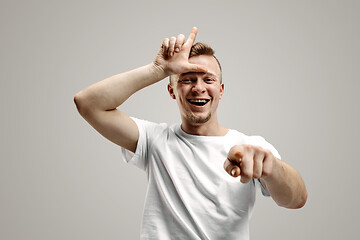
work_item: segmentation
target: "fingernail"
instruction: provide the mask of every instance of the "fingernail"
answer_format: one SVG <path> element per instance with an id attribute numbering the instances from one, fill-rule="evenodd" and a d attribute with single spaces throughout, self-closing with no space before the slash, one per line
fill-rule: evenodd
<path id="1" fill-rule="evenodd" d="M 231 170 L 231 175 L 234 176 L 236 172 L 236 170 L 234 169 Z"/>
<path id="2" fill-rule="evenodd" d="M 179 52 L 181 50 L 179 48 L 175 48 L 175 52 Z"/>

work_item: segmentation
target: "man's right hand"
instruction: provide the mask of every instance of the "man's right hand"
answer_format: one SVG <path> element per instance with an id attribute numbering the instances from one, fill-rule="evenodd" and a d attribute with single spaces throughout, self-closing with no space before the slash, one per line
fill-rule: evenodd
<path id="1" fill-rule="evenodd" d="M 185 43 L 185 37 L 183 34 L 179 34 L 178 37 L 165 38 L 159 51 L 158 52 L 153 64 L 155 67 L 157 69 L 164 72 L 168 76 L 175 74 L 180 74 L 188 72 L 207 72 L 207 68 L 201 65 L 193 64 L 189 63 L 189 56 L 191 48 L 195 40 L 197 32 L 197 28 L 193 27 L 191 32 L 188 38 Z"/>

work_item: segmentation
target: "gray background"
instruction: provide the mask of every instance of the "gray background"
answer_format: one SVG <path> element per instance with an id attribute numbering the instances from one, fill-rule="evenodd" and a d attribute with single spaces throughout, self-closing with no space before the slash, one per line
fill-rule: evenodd
<path id="1" fill-rule="evenodd" d="M 359 16 L 360 1 L 201 1 L 2 1 L 0 7 L 1 123 L 0 202 L 0 239 L 8 240 L 13 239 L 138 239 L 146 186 L 146 173 L 121 161 L 119 147 L 109 142 L 92 129 L 77 113 L 73 100 L 74 94 L 89 85 L 112 75 L 144 65 L 152 61 L 164 37 L 185 33 L 186 37 L 193 26 L 199 27 L 198 40 L 206 42 L 214 47 L 223 66 L 225 87 L 225 93 L 219 107 L 220 122 L 225 126 L 253 135 L 262 135 L 278 149 L 283 159 L 300 171 L 306 183 L 309 195 L 307 205 L 301 210 L 289 210 L 279 207 L 270 199 L 259 196 L 251 223 L 251 239 L 353 239 L 360 234 L 358 225 L 359 201 L 358 181 L 359 157 L 359 60 L 360 52 Z M 168 95 L 165 80 L 135 94 L 121 109 L 130 115 L 157 122 L 180 122 L 177 105 Z"/>

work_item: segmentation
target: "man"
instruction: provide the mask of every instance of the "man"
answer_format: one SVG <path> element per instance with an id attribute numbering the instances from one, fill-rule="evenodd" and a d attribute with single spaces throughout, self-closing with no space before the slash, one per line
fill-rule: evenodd
<path id="1" fill-rule="evenodd" d="M 181 33 L 178 37 L 165 38 L 155 60 L 150 64 L 131 71 L 116 75 L 95 84 L 79 92 L 74 99 L 80 114 L 100 133 L 111 141 L 122 147 L 126 161 L 136 165 L 147 172 L 149 184 L 146 197 L 141 236 L 142 239 L 249 239 L 249 220 L 255 200 L 255 187 L 259 184 L 264 195 L 270 195 L 278 205 L 288 208 L 300 208 L 305 204 L 307 197 L 305 185 L 296 170 L 281 160 L 276 149 L 262 138 L 255 136 L 247 136 L 237 131 L 227 129 L 219 124 L 216 110 L 224 90 L 222 79 L 221 67 L 212 50 L 208 45 L 200 43 L 193 45 L 198 30 L 194 27 L 187 40 Z M 157 124 L 129 117 L 116 108 L 137 91 L 167 77 L 171 77 L 168 89 L 170 96 L 177 101 L 182 119 L 181 125 Z"/>

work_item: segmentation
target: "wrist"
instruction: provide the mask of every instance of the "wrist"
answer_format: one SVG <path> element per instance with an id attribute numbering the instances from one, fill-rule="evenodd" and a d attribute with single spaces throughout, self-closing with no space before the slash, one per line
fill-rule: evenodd
<path id="1" fill-rule="evenodd" d="M 153 63 L 149 64 L 149 71 L 160 80 L 161 80 L 169 76 L 170 76 L 170 75 L 169 71 L 167 71 L 160 65 L 155 62 L 151 62 Z"/>

